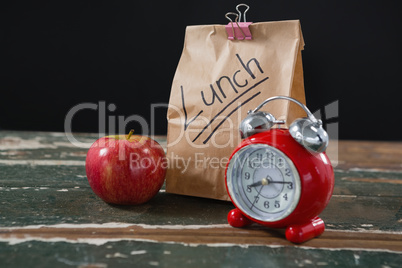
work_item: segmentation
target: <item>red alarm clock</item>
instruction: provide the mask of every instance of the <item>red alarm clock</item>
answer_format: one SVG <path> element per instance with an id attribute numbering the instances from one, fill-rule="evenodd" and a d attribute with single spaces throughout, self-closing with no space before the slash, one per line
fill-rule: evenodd
<path id="1" fill-rule="evenodd" d="M 322 127 L 322 120 L 317 120 L 304 104 L 292 98 L 284 96 L 276 96 L 266 100 L 255 109 L 249 112 L 246 118 L 241 122 L 240 131 L 243 141 L 233 152 L 226 167 L 225 177 L 228 194 L 236 208 L 228 213 L 228 223 L 234 227 L 243 227 L 255 222 L 268 227 L 277 228 L 286 228 L 286 238 L 293 243 L 301 243 L 318 236 L 324 232 L 325 226 L 323 220 L 317 217 L 325 208 L 329 202 L 334 188 L 334 175 L 331 163 L 325 152 L 328 142 L 328 135 Z M 283 124 L 284 121 L 276 120 L 272 114 L 260 111 L 261 107 L 271 101 L 281 99 L 294 102 L 304 109 L 308 117 L 295 120 L 288 129 L 272 128 L 276 124 Z"/>

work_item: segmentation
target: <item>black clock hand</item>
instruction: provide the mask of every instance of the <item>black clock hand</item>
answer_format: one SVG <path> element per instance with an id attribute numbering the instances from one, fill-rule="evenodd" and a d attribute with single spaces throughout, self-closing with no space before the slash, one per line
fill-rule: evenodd
<path id="1" fill-rule="evenodd" d="M 267 178 L 263 178 L 261 181 L 258 181 L 252 184 L 248 185 L 250 187 L 256 187 L 262 185 L 268 185 L 269 183 L 269 182 Z"/>
<path id="2" fill-rule="evenodd" d="M 270 183 L 285 184 L 289 183 L 289 184 L 293 182 L 281 181 L 269 181 L 269 185 Z"/>
<path id="3" fill-rule="evenodd" d="M 272 183 L 279 184 L 289 184 L 293 182 L 279 181 L 274 181 L 269 179 L 271 179 L 268 175 L 265 179 L 264 177 L 261 181 L 258 181 L 247 186 L 252 187 L 256 187 L 262 185 L 267 185 Z"/>

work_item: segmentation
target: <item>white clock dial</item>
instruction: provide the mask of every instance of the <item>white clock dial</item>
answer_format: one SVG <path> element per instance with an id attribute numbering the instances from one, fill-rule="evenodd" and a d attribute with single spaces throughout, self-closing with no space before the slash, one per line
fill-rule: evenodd
<path id="1" fill-rule="evenodd" d="M 258 220 L 269 222 L 281 220 L 289 215 L 296 207 L 300 197 L 300 178 L 296 168 L 291 160 L 282 152 L 274 147 L 264 144 L 252 144 L 242 148 L 232 157 L 227 170 L 227 183 L 230 195 L 236 206 L 246 214 Z"/>

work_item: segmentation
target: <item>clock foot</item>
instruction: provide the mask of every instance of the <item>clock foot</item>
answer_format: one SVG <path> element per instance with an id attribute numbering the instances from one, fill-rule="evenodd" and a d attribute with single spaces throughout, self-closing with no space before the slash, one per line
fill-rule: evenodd
<path id="1" fill-rule="evenodd" d="M 322 219 L 318 217 L 316 217 L 309 222 L 305 224 L 297 225 L 292 225 L 288 226 L 285 233 L 286 235 L 287 240 L 294 243 L 302 243 L 316 237 L 320 235 L 324 232 L 325 228 L 325 225 Z"/>
<path id="2" fill-rule="evenodd" d="M 236 208 L 230 211 L 227 217 L 228 223 L 233 227 L 244 227 L 249 225 L 253 223 L 253 222 L 242 214 L 240 210 Z"/>

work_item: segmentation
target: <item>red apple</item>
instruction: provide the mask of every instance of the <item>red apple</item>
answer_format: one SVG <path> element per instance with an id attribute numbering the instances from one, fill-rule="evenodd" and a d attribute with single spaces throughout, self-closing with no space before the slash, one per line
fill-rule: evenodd
<path id="1" fill-rule="evenodd" d="M 131 205 L 140 204 L 148 201 L 157 194 L 164 182 L 167 165 L 165 154 L 163 148 L 154 140 L 148 137 L 137 135 L 132 135 L 133 131 L 128 135 L 122 135 L 108 136 L 98 139 L 89 149 L 86 160 L 86 172 L 89 183 L 94 193 L 106 202 L 114 204 Z"/>

